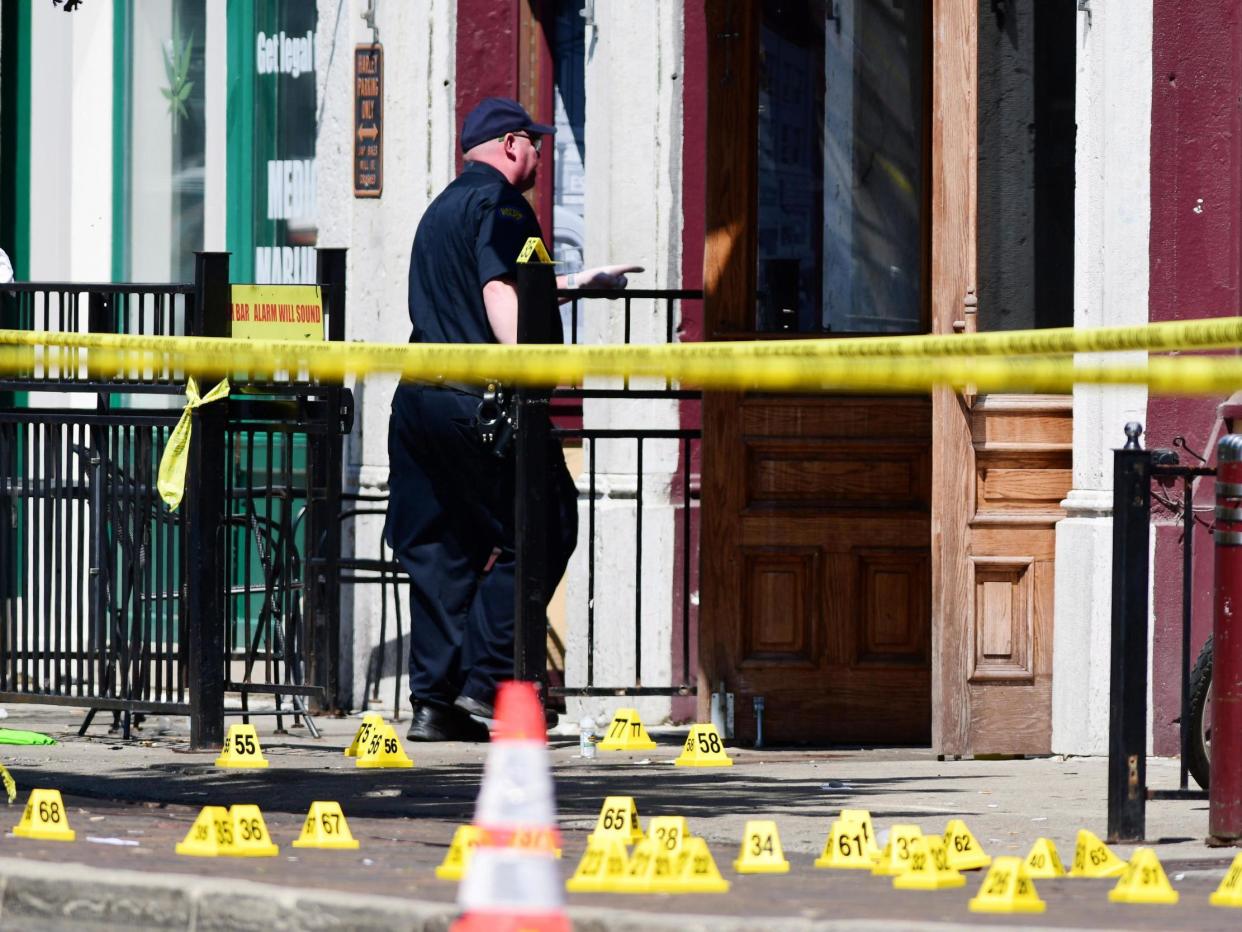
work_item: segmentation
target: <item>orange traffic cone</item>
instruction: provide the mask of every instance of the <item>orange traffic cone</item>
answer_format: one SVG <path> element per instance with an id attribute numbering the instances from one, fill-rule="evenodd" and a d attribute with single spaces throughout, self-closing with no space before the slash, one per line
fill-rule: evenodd
<path id="1" fill-rule="evenodd" d="M 495 723 L 474 819 L 481 836 L 459 888 L 458 903 L 463 913 L 452 925 L 450 932 L 569 932 L 571 925 L 563 910 L 562 883 L 555 855 L 561 839 L 556 823 L 553 786 L 548 765 L 544 713 L 536 691 L 530 683 L 513 682 L 502 684 L 497 695 Z"/>

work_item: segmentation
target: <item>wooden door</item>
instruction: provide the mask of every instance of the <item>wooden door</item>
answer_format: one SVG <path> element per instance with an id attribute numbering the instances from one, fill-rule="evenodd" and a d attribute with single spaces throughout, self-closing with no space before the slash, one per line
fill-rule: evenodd
<path id="1" fill-rule="evenodd" d="M 745 742 L 755 737 L 754 699 L 763 699 L 766 742 L 927 743 L 931 727 L 931 485 L 932 407 L 928 397 L 787 396 L 716 393 L 704 399 L 702 608 L 700 616 L 701 702 L 721 684 L 734 695 L 737 737 Z M 852 75 L 831 57 L 898 22 L 914 24 L 884 40 L 917 62 L 874 55 L 869 63 L 914 74 L 923 66 L 926 22 L 883 1 L 847 5 L 873 17 L 824 34 L 824 4 L 778 4 L 749 0 L 708 0 L 708 87 L 706 320 L 709 339 L 818 335 L 828 340 L 842 331 L 856 335 L 893 310 L 874 300 L 869 314 L 828 316 L 843 294 L 874 299 L 879 287 L 866 266 L 869 256 L 884 254 L 895 300 L 907 316 L 873 325 L 913 332 L 927 330 L 925 119 L 915 119 L 903 162 L 889 139 L 888 162 L 856 145 L 848 170 L 884 187 L 854 204 L 855 216 L 885 205 L 915 214 L 914 242 L 853 242 L 848 274 L 807 273 L 808 254 L 831 252 L 875 219 L 874 212 L 853 223 L 842 222 L 829 177 L 808 197 L 818 179 L 790 165 L 809 132 L 828 138 L 842 126 L 875 127 L 883 121 L 868 87 L 851 88 L 848 106 L 813 88 L 820 75 L 835 86 L 872 79 L 856 64 Z M 771 126 L 810 97 L 808 123 Z M 799 7 L 812 12 L 805 23 L 783 20 L 772 11 Z M 922 113 L 921 80 L 911 78 L 906 101 Z M 774 149 L 759 157 L 765 137 Z M 787 248 L 790 258 L 760 240 Z"/>

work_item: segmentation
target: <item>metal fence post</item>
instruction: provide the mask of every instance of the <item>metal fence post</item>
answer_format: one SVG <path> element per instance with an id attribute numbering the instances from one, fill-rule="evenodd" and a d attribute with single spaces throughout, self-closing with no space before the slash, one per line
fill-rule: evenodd
<path id="1" fill-rule="evenodd" d="M 225 506 L 225 439 L 229 402 L 225 399 L 194 410 L 185 499 L 186 546 L 185 565 L 185 613 L 188 642 L 187 674 L 190 708 L 192 749 L 221 746 L 224 736 L 225 629 L 228 601 L 226 597 Z M 195 302 L 188 332 L 196 336 L 229 337 L 231 333 L 229 254 L 200 252 L 195 259 Z M 202 385 L 204 393 L 212 386 Z"/>
<path id="2" fill-rule="evenodd" d="M 548 498 L 548 450 L 551 441 L 547 391 L 520 386 L 515 391 L 516 417 L 515 450 L 515 556 L 516 562 L 514 679 L 535 683 L 543 695 L 547 676 L 546 607 L 551 594 L 547 589 L 548 562 L 546 521 Z M 558 311 L 554 268 L 550 263 L 519 263 L 517 276 L 518 316 L 517 343 L 551 343 L 553 320 Z"/>
<path id="3" fill-rule="evenodd" d="M 1142 425 L 1132 422 L 1125 426 L 1127 441 L 1124 449 L 1114 451 L 1114 481 L 1109 759 L 1108 766 L 1108 840 L 1112 842 L 1141 841 L 1145 834 L 1147 706 L 1147 637 L 1151 453 L 1139 447 Z"/>
<path id="4" fill-rule="evenodd" d="M 307 564 L 313 567 L 313 642 L 311 682 L 324 686 L 325 707 L 329 710 L 340 709 L 340 633 L 341 603 L 340 568 L 342 534 L 340 519 L 342 486 L 343 434 L 334 429 L 329 432 L 310 435 L 313 453 L 308 548 L 323 562 Z M 339 343 L 345 339 L 347 252 L 342 248 L 319 248 L 317 257 L 319 281 L 328 312 L 326 338 Z M 321 390 L 334 428 L 342 416 L 343 387 L 332 385 Z"/>
<path id="5" fill-rule="evenodd" d="M 1236 843 L 1242 836 L 1242 740 L 1238 737 L 1242 724 L 1242 630 L 1233 619 L 1242 608 L 1242 434 L 1228 434 L 1218 444 L 1214 546 L 1215 562 L 1212 677 L 1211 686 L 1212 745 L 1210 759 L 1209 800 L 1209 835 L 1212 843 Z"/>

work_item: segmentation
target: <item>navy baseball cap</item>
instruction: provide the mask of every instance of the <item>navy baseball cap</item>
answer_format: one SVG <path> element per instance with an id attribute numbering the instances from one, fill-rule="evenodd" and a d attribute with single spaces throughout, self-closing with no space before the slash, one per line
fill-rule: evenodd
<path id="1" fill-rule="evenodd" d="M 535 123 L 527 111 L 515 100 L 509 98 L 489 97 L 480 102 L 466 117 L 462 129 L 460 141 L 462 151 L 465 152 L 486 141 L 503 137 L 507 133 L 523 131 L 540 135 L 551 135 L 555 133 L 555 127 Z"/>

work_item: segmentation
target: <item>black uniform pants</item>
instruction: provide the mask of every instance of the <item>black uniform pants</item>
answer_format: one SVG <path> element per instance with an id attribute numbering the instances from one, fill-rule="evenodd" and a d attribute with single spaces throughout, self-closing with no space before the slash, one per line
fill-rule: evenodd
<path id="1" fill-rule="evenodd" d="M 512 678 L 515 610 L 514 465 L 512 454 L 501 460 L 483 447 L 472 424 L 479 398 L 453 389 L 401 384 L 394 394 L 389 434 L 390 498 L 385 537 L 411 580 L 410 683 L 411 700 L 449 704 L 460 694 L 491 704 L 498 682 Z M 548 574 L 544 589 L 550 596 L 564 572 L 577 537 L 577 494 L 558 443 L 549 453 L 547 508 Z"/>

